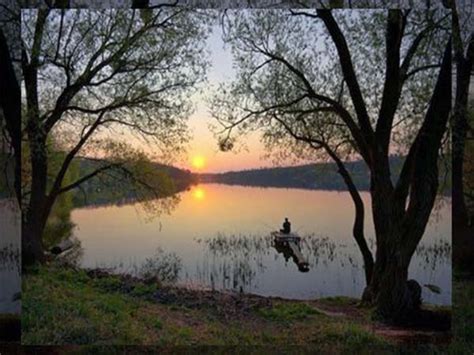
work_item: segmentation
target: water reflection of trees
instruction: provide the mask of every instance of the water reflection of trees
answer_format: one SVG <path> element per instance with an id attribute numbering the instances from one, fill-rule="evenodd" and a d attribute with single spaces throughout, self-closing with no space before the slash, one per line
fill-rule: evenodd
<path id="1" fill-rule="evenodd" d="M 170 196 L 159 198 L 138 200 L 130 198 L 126 198 L 115 201 L 95 202 L 91 202 L 86 205 L 76 206 L 77 208 L 86 209 L 93 209 L 103 207 L 112 207 L 133 206 L 138 213 L 144 215 L 147 221 L 151 221 L 163 215 L 171 215 L 172 213 L 178 206 L 181 201 L 181 197 L 178 193 Z"/>
<path id="2" fill-rule="evenodd" d="M 213 288 L 231 289 L 243 291 L 257 287 L 255 283 L 257 276 L 264 273 L 269 266 L 263 259 L 274 254 L 274 262 L 279 258 L 278 251 L 272 247 L 272 237 L 268 235 L 239 235 L 218 233 L 214 238 L 198 238 L 194 240 L 204 248 L 204 255 L 201 262 L 196 267 L 196 277 L 198 282 L 209 285 Z M 301 244 L 301 251 L 307 260 L 311 270 L 320 270 L 324 268 L 334 267 L 349 271 L 347 272 L 362 270 L 363 265 L 355 242 L 344 243 L 332 240 L 326 236 L 319 236 L 312 234 L 303 236 Z M 434 270 L 441 266 L 449 263 L 451 259 L 451 244 L 445 240 L 438 240 L 431 244 L 421 243 L 415 253 L 416 266 L 424 271 Z"/>

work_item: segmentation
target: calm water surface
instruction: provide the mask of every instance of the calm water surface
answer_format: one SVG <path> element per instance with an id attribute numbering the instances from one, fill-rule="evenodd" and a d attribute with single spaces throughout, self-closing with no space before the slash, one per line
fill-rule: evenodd
<path id="1" fill-rule="evenodd" d="M 15 294 L 19 293 L 21 288 L 20 265 L 20 254 L 19 250 L 20 240 L 20 215 L 15 203 L 11 200 L 0 200 L 0 291 L 0 314 L 5 313 L 20 313 L 20 300 L 13 300 Z"/>
<path id="2" fill-rule="evenodd" d="M 115 267 L 120 271 L 130 271 L 150 257 L 160 248 L 169 253 L 175 253 L 182 261 L 178 282 L 185 284 L 218 289 L 231 289 L 258 294 L 300 299 L 340 295 L 359 297 L 364 287 L 364 273 L 361 256 L 351 234 L 353 218 L 353 205 L 348 193 L 343 192 L 232 186 L 213 184 L 206 184 L 193 187 L 179 195 L 180 201 L 170 213 L 150 221 L 137 205 L 112 206 L 76 209 L 72 214 L 73 222 L 77 225 L 76 234 L 83 248 L 81 264 L 86 267 Z M 441 287 L 441 294 L 436 294 L 423 287 L 423 298 L 427 303 L 451 305 L 451 207 L 449 199 L 434 212 L 422 242 L 410 266 L 410 276 L 423 284 L 432 284 Z M 304 273 L 300 272 L 290 256 L 278 252 L 273 246 L 269 233 L 279 228 L 285 216 L 289 217 L 294 231 L 303 236 L 302 252 L 309 262 L 311 271 Z M 370 199 L 368 193 L 361 193 L 367 209 L 366 234 L 374 251 L 374 233 L 370 213 Z"/>

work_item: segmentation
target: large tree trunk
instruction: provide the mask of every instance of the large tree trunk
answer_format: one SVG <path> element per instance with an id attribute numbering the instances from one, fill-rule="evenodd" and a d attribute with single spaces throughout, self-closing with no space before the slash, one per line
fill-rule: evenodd
<path id="1" fill-rule="evenodd" d="M 451 44 L 449 41 L 444 53 L 443 62 L 428 110 L 423 123 L 405 161 L 399 181 L 394 190 L 390 178 L 390 169 L 379 162 L 383 158 L 383 154 L 375 154 L 375 163 L 371 171 L 371 186 L 372 208 L 377 244 L 376 260 L 372 279 L 365 295 L 375 303 L 377 314 L 385 320 L 397 323 L 411 321 L 421 302 L 421 288 L 415 280 L 408 280 L 408 268 L 412 257 L 423 235 L 435 201 L 438 187 L 438 161 L 442 138 L 445 132 L 451 107 Z"/>
<path id="2" fill-rule="evenodd" d="M 56 199 L 49 196 L 46 196 L 39 191 L 35 194 L 35 198 L 30 201 L 26 215 L 23 220 L 22 227 L 22 262 L 23 266 L 27 266 L 44 262 L 44 257 L 43 234 L 55 200 Z"/>
<path id="3" fill-rule="evenodd" d="M 396 243 L 387 243 L 385 246 L 384 258 L 376 262 L 373 282 L 377 289 L 375 300 L 378 315 L 385 320 L 389 320 L 394 322 L 399 323 L 409 317 L 417 310 L 421 303 L 421 287 L 410 288 L 408 281 L 408 269 L 411 257 L 401 246 Z"/>
<path id="4" fill-rule="evenodd" d="M 42 238 L 44 230 L 49 213 L 47 210 L 46 198 L 41 186 L 35 181 L 42 180 L 46 180 L 45 176 L 44 178 L 33 180 L 33 187 L 30 200 L 27 211 L 24 215 L 22 226 L 22 262 L 24 266 L 40 263 L 44 261 L 44 254 Z M 38 176 L 38 172 L 32 173 L 33 177 Z"/>
<path id="5" fill-rule="evenodd" d="M 411 320 L 421 304 L 421 286 L 414 280 L 408 280 L 408 269 L 415 250 L 423 235 L 435 201 L 438 183 L 438 169 L 436 164 L 428 161 L 426 165 L 419 168 L 426 171 L 430 169 L 430 178 L 426 178 L 426 182 L 419 194 L 424 196 L 415 208 L 405 211 L 404 204 L 398 202 L 391 191 L 391 186 L 387 184 L 381 187 L 376 187 L 371 190 L 373 205 L 373 216 L 376 233 L 377 245 L 376 259 L 371 281 L 363 294 L 363 301 L 376 305 L 376 314 L 384 320 L 395 323 L 403 323 Z"/>
<path id="6" fill-rule="evenodd" d="M 23 219 L 22 242 L 22 262 L 24 266 L 30 265 L 44 261 L 43 238 L 43 233 L 54 202 L 54 199 L 46 195 L 47 183 L 47 161 L 46 148 L 44 140 L 45 138 L 33 132 L 29 132 L 29 134 L 36 137 L 36 142 L 31 145 L 31 155 L 30 155 L 32 171 L 32 176 L 31 193 L 29 203 Z"/>
<path id="7" fill-rule="evenodd" d="M 23 211 L 22 230 L 22 265 L 27 266 L 44 260 L 42 237 L 51 206 L 48 209 L 47 196 L 47 188 L 48 162 L 46 144 L 48 138 L 40 119 L 38 92 L 38 82 L 37 71 L 39 64 L 39 58 L 42 38 L 46 21 L 49 11 L 47 10 L 38 10 L 38 18 L 35 27 L 35 33 L 33 47 L 31 54 L 31 58 L 28 58 L 25 50 L 22 51 L 22 67 L 25 86 L 27 108 L 26 117 L 26 130 L 30 152 L 29 161 L 31 168 L 31 183 L 29 199 L 27 208 Z"/>
<path id="8" fill-rule="evenodd" d="M 40 136 L 37 131 L 33 130 L 28 132 L 30 141 L 36 142 L 30 145 L 31 152 L 30 156 L 32 171 L 32 179 L 30 199 L 26 210 L 23 215 L 22 232 L 22 263 L 25 267 L 36 263 L 40 263 L 44 261 L 43 239 L 43 233 L 51 208 L 46 197 L 47 179 L 47 160 L 45 142 L 45 138 Z"/>
<path id="9" fill-rule="evenodd" d="M 379 317 L 386 321 L 397 323 L 402 323 L 411 319 L 421 304 L 421 288 L 415 280 L 408 280 L 408 270 L 410 262 L 415 250 L 413 244 L 403 243 L 403 240 L 411 239 L 419 241 L 423 233 L 419 233 L 419 228 L 415 228 L 415 232 L 405 231 L 398 219 L 393 218 L 389 223 L 391 226 L 391 230 L 388 235 L 378 236 L 380 242 L 377 246 L 377 252 L 373 275 L 371 282 L 364 293 L 364 299 L 376 305 L 376 312 Z M 426 225 L 428 218 L 419 221 L 420 225 Z"/>
<path id="10" fill-rule="evenodd" d="M 46 192 L 47 188 L 47 184 L 48 164 L 46 146 L 46 136 L 42 134 L 42 130 L 38 124 L 38 119 L 29 117 L 27 131 L 30 149 L 31 179 L 31 191 L 28 205 L 23 214 L 22 233 L 22 262 L 24 266 L 30 265 L 43 261 L 43 251 L 42 236 L 51 207 L 49 205 Z M 36 112 L 28 112 L 29 115 L 36 115 Z"/>
<path id="11" fill-rule="evenodd" d="M 375 163 L 371 171 L 371 189 L 372 213 L 374 225 L 377 249 L 372 278 L 363 293 L 362 300 L 366 303 L 373 304 L 376 302 L 382 287 L 382 280 L 389 279 L 393 286 L 406 283 L 407 277 L 405 270 L 409 267 L 402 260 L 398 260 L 401 253 L 400 225 L 403 214 L 397 207 L 393 200 L 393 187 L 390 178 L 390 169 L 389 165 L 382 163 L 385 159 L 382 153 L 376 156 Z M 391 284 L 388 290 L 393 289 Z M 397 280 L 397 278 L 404 281 Z"/>
<path id="12" fill-rule="evenodd" d="M 22 262 L 23 266 L 28 266 L 43 262 L 44 260 L 44 252 L 42 240 L 42 234 L 44 229 L 44 225 L 40 219 L 41 218 L 36 217 L 35 220 L 30 220 L 23 223 L 22 228 Z"/>

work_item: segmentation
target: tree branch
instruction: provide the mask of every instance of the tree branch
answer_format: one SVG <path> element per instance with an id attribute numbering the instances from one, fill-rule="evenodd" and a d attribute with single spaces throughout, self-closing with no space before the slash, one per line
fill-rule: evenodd
<path id="1" fill-rule="evenodd" d="M 430 65 L 426 65 L 418 67 L 408 72 L 405 76 L 403 80 L 405 81 L 412 76 L 418 73 L 419 72 L 430 69 L 439 68 L 441 67 L 441 64 L 428 64 Z"/>
<path id="2" fill-rule="evenodd" d="M 373 146 L 374 131 L 371 125 L 368 113 L 354 69 L 349 49 L 346 40 L 332 14 L 330 10 L 317 9 L 317 14 L 323 21 L 335 45 L 337 50 L 342 71 L 352 99 L 361 131 L 361 133 L 367 145 Z M 369 161 L 369 166 L 371 166 L 371 158 Z"/>
<path id="3" fill-rule="evenodd" d="M 401 85 L 399 64 L 400 60 L 400 49 L 403 36 L 404 27 L 404 18 L 401 10 L 388 10 L 388 16 L 386 32 L 386 55 L 385 53 L 386 63 L 384 85 L 381 104 L 377 121 L 375 134 L 377 144 L 378 162 L 384 168 L 380 170 L 386 172 L 384 176 L 388 183 L 391 184 L 390 177 L 390 167 L 388 155 L 393 122 L 400 98 L 402 85 Z"/>
<path id="4" fill-rule="evenodd" d="M 429 214 L 436 195 L 438 183 L 438 153 L 444 133 L 445 133 L 449 114 L 451 110 L 451 40 L 449 40 L 444 54 L 441 68 L 425 119 L 408 154 L 394 192 L 398 205 L 405 207 L 408 191 L 410 191 L 410 197 L 403 221 L 407 228 L 414 228 L 418 225 L 416 221 L 419 215 Z M 414 250 L 419 240 L 407 240 Z M 413 235 L 407 232 L 408 236 Z"/>
<path id="5" fill-rule="evenodd" d="M 366 141 L 367 136 L 357 125 L 348 111 L 337 101 L 323 95 L 317 94 L 308 80 L 302 72 L 295 67 L 286 59 L 261 48 L 256 47 L 261 53 L 283 64 L 302 81 L 310 98 L 322 101 L 332 105 L 341 118 L 353 135 L 355 140 L 359 146 L 361 155 L 368 164 L 371 165 L 371 159 L 367 139 Z"/>
<path id="6" fill-rule="evenodd" d="M 72 161 L 76 155 L 85 144 L 89 138 L 100 125 L 103 117 L 107 111 L 102 111 L 99 115 L 95 122 L 91 126 L 89 130 L 83 135 L 76 145 L 66 156 L 57 175 L 50 192 L 48 198 L 54 200 L 58 194 L 67 171 Z"/>
<path id="7" fill-rule="evenodd" d="M 49 132 L 61 117 L 65 109 L 77 93 L 84 87 L 90 84 L 92 80 L 98 72 L 111 63 L 115 62 L 129 50 L 133 44 L 137 42 L 141 36 L 153 28 L 163 27 L 174 17 L 183 11 L 177 11 L 156 24 L 157 16 L 151 21 L 145 24 L 138 30 L 129 37 L 128 36 L 121 42 L 121 46 L 113 53 L 95 66 L 94 65 L 95 60 L 105 51 L 107 45 L 107 41 L 105 41 L 95 54 L 92 55 L 86 67 L 83 72 L 72 85 L 65 88 L 56 101 L 56 103 L 52 113 L 46 120 L 43 125 L 45 132 Z M 131 24 L 133 21 L 133 15 L 130 23 L 129 32 L 131 29 Z"/>
<path id="8" fill-rule="evenodd" d="M 65 186 L 60 188 L 57 192 L 57 195 L 59 195 L 66 192 L 78 187 L 82 184 L 88 180 L 89 180 L 101 173 L 107 170 L 120 166 L 120 164 L 110 164 L 99 168 L 92 172 L 78 179 L 74 182 Z"/>

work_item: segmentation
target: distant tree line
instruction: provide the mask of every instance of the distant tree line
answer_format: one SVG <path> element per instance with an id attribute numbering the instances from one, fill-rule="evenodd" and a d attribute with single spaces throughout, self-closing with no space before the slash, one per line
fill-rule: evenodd
<path id="1" fill-rule="evenodd" d="M 339 173 L 336 164 L 332 163 L 316 163 L 296 166 L 264 168 L 213 174 L 201 174 L 197 175 L 200 182 L 209 183 L 219 183 L 233 185 L 294 188 L 348 191 L 343 179 Z M 363 191 L 370 191 L 370 178 L 369 171 L 365 164 L 360 160 L 345 163 L 347 169 L 351 174 L 358 190 Z M 403 165 L 404 158 L 399 156 L 392 156 L 390 159 L 390 164 L 393 174 L 392 178 L 395 182 Z M 447 180 L 441 184 L 442 189 L 439 193 L 450 194 L 451 188 L 451 182 L 449 179 L 449 174 L 444 174 L 446 167 L 442 166 L 440 176 L 446 176 Z"/>
<path id="2" fill-rule="evenodd" d="M 128 203 L 158 197 L 155 194 L 145 194 L 136 186 L 130 185 L 127 181 L 111 175 L 104 175 L 99 178 L 86 181 L 81 187 L 75 190 L 72 199 L 72 203 L 73 207 L 80 207 L 92 205 L 102 205 Z M 153 163 L 152 166 L 160 176 L 162 189 L 159 193 L 159 197 L 168 197 L 189 188 L 189 186 L 197 182 L 197 176 L 193 174 L 188 170 L 181 169 L 168 165 Z M 104 162 L 93 159 L 82 158 L 77 160 L 77 168 L 80 175 L 86 175 L 95 170 L 104 164 Z"/>

